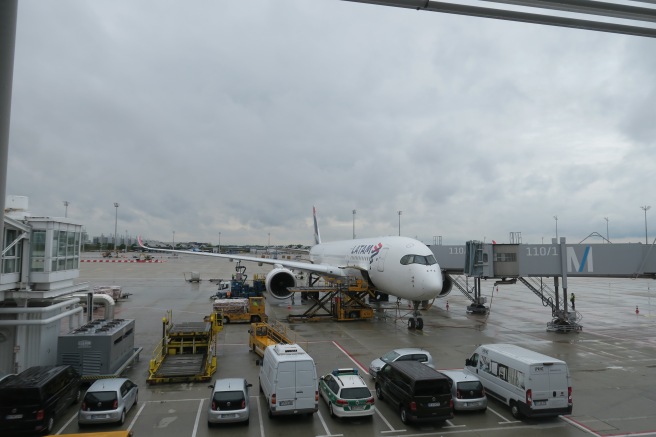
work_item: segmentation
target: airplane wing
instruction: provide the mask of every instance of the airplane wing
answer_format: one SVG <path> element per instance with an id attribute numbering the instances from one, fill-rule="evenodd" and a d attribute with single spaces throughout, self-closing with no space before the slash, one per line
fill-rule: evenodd
<path id="1" fill-rule="evenodd" d="M 235 260 L 257 263 L 260 265 L 268 264 L 266 265 L 285 267 L 292 270 L 297 270 L 320 274 L 341 275 L 342 267 L 319 264 L 315 264 L 304 262 L 266 258 L 234 254 L 226 254 L 188 251 L 184 250 L 165 249 L 150 247 L 145 245 L 140 235 L 137 239 L 139 246 L 145 249 L 150 250 L 170 253 L 174 253 L 198 256 L 207 256 Z"/>

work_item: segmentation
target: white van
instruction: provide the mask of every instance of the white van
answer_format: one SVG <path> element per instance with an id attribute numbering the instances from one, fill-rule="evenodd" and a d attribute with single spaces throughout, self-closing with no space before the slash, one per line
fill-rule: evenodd
<path id="1" fill-rule="evenodd" d="M 571 380 L 567 364 L 563 361 L 512 344 L 490 344 L 479 346 L 473 354 L 465 363 L 465 370 L 477 376 L 483 384 L 487 395 L 492 396 L 510 406 L 514 418 L 545 416 L 554 416 L 572 413 L 572 389 Z"/>
<path id="2" fill-rule="evenodd" d="M 317 374 L 314 360 L 298 344 L 279 344 L 266 347 L 259 377 L 260 392 L 264 394 L 267 402 L 269 416 L 306 414 L 311 415 L 318 411 L 319 395 Z"/>

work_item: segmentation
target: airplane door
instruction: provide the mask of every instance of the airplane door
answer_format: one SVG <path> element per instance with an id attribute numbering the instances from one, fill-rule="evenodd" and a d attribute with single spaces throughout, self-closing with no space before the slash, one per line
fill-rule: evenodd
<path id="1" fill-rule="evenodd" d="M 385 260 L 388 250 L 388 248 L 385 248 L 381 249 L 378 256 L 377 269 L 380 272 L 384 272 L 384 264 Z"/>

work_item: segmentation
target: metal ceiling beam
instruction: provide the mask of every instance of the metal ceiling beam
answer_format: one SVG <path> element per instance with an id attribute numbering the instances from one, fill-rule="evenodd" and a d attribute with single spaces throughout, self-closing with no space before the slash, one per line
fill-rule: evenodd
<path id="1" fill-rule="evenodd" d="M 497 19 L 578 29 L 589 30 L 646 37 L 656 38 L 656 28 L 645 27 L 630 25 L 556 16 L 508 10 L 458 4 L 432 0 L 344 0 L 347 1 L 437 12 Z M 653 9 L 641 8 L 629 7 L 626 8 L 608 9 L 604 11 L 606 16 L 615 16 L 610 14 L 625 14 L 653 18 Z M 595 3 L 595 9 L 599 10 L 598 2 L 592 2 L 584 0 L 574 0 L 569 4 L 579 4 L 581 9 L 585 3 L 589 11 L 592 6 L 586 3 Z M 556 6 L 559 0 L 536 0 L 532 3 L 548 3 L 552 6 Z M 507 0 L 509 1 L 524 1 L 528 4 L 529 0 Z M 560 5 L 567 5 L 563 1 Z M 599 3 L 603 5 L 609 3 Z"/>
<path id="2" fill-rule="evenodd" d="M 591 15 L 597 15 L 630 20 L 656 22 L 656 9 L 650 8 L 630 6 L 622 4 L 603 2 L 588 0 L 482 0 L 484 1 L 521 6 L 554 10 Z"/>

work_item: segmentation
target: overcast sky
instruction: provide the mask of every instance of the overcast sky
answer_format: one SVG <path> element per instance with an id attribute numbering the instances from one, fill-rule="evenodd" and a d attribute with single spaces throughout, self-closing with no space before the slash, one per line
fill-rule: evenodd
<path id="1" fill-rule="evenodd" d="M 203 241 L 230 244 L 312 244 L 312 207 L 316 205 L 323 241 L 352 238 L 354 208 L 356 237 L 398 235 L 400 215 L 401 233 L 432 244 L 435 235 L 445 244 L 463 244 L 468 240 L 509 242 L 509 232 L 521 232 L 523 243 L 547 243 L 557 234 L 576 244 L 595 231 L 615 242 L 645 242 L 645 216 L 641 206 L 653 205 L 647 213 L 651 241 L 656 234 L 656 39 L 410 10 L 332 0 L 173 1 L 153 0 L 20 0 L 18 13 L 8 169 L 7 195 L 29 196 L 29 211 L 35 216 L 64 216 L 68 200 L 68 217 L 83 224 L 90 235 L 113 235 L 118 211 L 118 234 L 169 241 Z M 603 243 L 594 236 L 586 241 Z"/>

